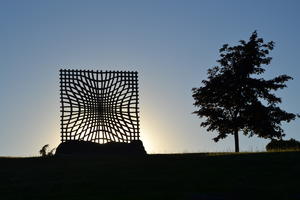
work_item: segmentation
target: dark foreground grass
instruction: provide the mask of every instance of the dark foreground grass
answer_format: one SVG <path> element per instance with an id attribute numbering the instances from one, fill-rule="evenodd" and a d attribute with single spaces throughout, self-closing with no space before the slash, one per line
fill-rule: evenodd
<path id="1" fill-rule="evenodd" d="M 227 154 L 185 154 L 163 155 L 149 155 L 145 157 L 123 157 L 73 158 L 0 158 L 0 199 L 6 200 L 13 199 L 35 199 L 39 200 L 76 199 L 80 200 L 99 199 L 183 199 L 199 200 L 206 199 L 210 200 L 237 199 L 300 199 L 300 152 L 276 152 L 271 153 Z"/>

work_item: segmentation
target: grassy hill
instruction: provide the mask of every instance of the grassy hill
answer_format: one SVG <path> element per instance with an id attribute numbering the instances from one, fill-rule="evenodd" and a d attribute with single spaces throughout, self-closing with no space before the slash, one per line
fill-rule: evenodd
<path id="1" fill-rule="evenodd" d="M 83 200 L 98 199 L 189 199 L 194 200 L 253 199 L 300 199 L 300 152 L 279 152 L 275 153 L 205 154 L 181 154 L 149 155 L 145 157 L 127 157 L 121 156 L 90 158 L 58 158 L 54 157 L 48 158 L 0 158 L 0 199 L 6 200 L 13 199 L 35 199 L 39 200 L 54 199 L 77 199 Z"/>

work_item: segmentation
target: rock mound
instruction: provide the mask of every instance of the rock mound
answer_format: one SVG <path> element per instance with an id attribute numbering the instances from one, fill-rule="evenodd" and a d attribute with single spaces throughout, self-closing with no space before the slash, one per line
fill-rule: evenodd
<path id="1" fill-rule="evenodd" d="M 109 143 L 102 144 L 86 141 L 71 140 L 62 143 L 57 147 L 56 151 L 56 155 L 75 155 L 73 156 L 79 155 L 83 156 L 85 155 L 89 156 L 108 155 L 145 155 L 147 154 L 144 148 L 142 141 L 138 140 L 131 141 L 130 143 L 109 142 Z"/>

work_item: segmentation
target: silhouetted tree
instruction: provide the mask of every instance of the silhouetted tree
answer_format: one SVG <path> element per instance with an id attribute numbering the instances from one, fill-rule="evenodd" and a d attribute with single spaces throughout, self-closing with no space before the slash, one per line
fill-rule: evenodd
<path id="1" fill-rule="evenodd" d="M 219 65 L 208 70 L 208 80 L 202 80 L 204 86 L 192 89 L 194 101 L 194 105 L 199 109 L 193 112 L 201 118 L 205 117 L 206 120 L 201 123 L 201 127 L 207 127 L 207 131 L 218 131 L 218 136 L 214 138 L 215 142 L 225 138 L 230 134 L 234 135 L 235 141 L 235 151 L 239 153 L 239 131 L 243 131 L 244 135 L 252 136 L 256 135 L 263 138 L 277 138 L 281 139 L 284 135 L 283 130 L 280 126 L 283 121 L 289 122 L 297 117 L 295 114 L 286 112 L 278 107 L 277 104 L 281 103 L 281 99 L 271 92 L 286 87 L 285 82 L 293 78 L 286 75 L 281 75 L 269 80 L 267 80 L 257 77 L 265 71 L 264 66 L 269 64 L 272 58 L 267 56 L 274 46 L 274 41 L 264 43 L 263 39 L 257 37 L 257 33 L 255 30 L 252 34 L 248 42 L 241 40 L 237 46 L 230 46 L 226 44 L 219 50 L 220 54 Z"/>

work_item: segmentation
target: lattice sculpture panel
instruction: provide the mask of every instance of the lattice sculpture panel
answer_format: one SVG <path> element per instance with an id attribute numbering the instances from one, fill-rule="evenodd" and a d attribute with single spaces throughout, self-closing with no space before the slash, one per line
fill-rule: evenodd
<path id="1" fill-rule="evenodd" d="M 61 112 L 61 138 L 62 142 L 70 140 L 78 140 L 89 141 L 98 143 L 117 142 L 128 142 L 139 139 L 139 129 L 138 86 L 138 76 L 137 72 L 111 71 L 72 70 L 60 70 L 60 90 Z"/>

